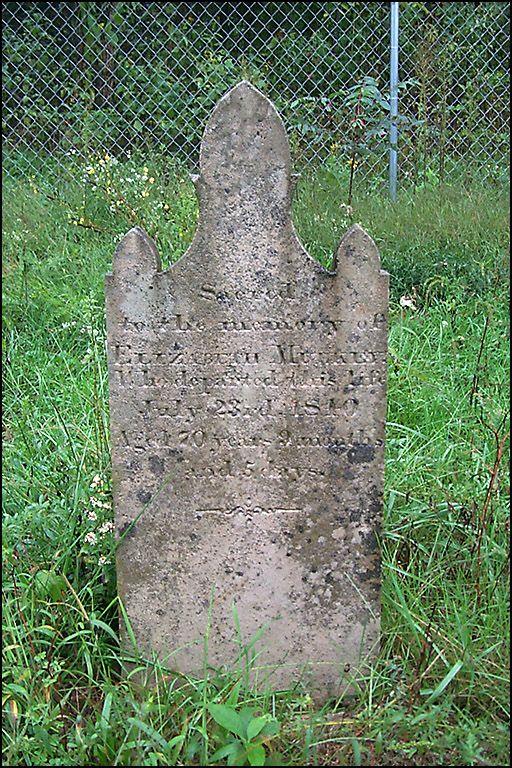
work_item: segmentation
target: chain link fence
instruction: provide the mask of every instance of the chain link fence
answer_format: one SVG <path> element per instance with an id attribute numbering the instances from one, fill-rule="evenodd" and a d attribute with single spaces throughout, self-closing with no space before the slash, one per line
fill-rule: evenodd
<path id="1" fill-rule="evenodd" d="M 200 136 L 209 112 L 222 94 L 241 79 L 249 79 L 275 102 L 288 128 L 295 167 L 299 170 L 318 162 L 356 168 L 360 179 L 370 184 L 385 184 L 389 149 L 389 106 L 390 2 L 190 2 L 7 2 L 3 4 L 4 61 L 3 66 L 4 98 L 3 123 L 4 170 L 8 177 L 19 177 L 56 163 L 60 174 L 65 176 L 69 155 L 87 162 L 94 153 L 106 152 L 120 159 L 131 152 L 158 153 L 194 171 L 198 161 Z M 509 2 L 400 2 L 398 184 L 456 180 L 468 177 L 488 180 L 507 177 L 509 149 Z"/>

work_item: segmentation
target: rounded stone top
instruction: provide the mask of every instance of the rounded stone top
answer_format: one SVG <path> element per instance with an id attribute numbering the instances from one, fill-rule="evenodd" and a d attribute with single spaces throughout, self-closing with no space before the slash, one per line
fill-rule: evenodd
<path id="1" fill-rule="evenodd" d="M 246 199 L 255 193 L 264 204 L 283 204 L 288 200 L 290 185 L 291 161 L 288 139 L 283 122 L 271 101 L 247 81 L 242 81 L 223 96 L 208 119 L 202 139 L 200 154 L 200 171 L 201 181 L 210 192 L 209 197 L 219 197 L 224 200 L 234 195 Z"/>

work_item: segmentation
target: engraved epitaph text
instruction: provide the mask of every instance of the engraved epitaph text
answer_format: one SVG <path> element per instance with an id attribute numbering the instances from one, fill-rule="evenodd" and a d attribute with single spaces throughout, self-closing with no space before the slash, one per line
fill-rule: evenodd
<path id="1" fill-rule="evenodd" d="M 339 246 L 333 273 L 325 270 L 309 256 L 299 242 L 291 220 L 291 181 L 289 147 L 283 124 L 271 102 L 245 81 L 223 96 L 209 120 L 203 137 L 197 186 L 201 215 L 193 244 L 175 265 L 162 272 L 155 244 L 139 227 L 131 230 L 118 247 L 106 285 L 114 499 L 117 534 L 125 534 L 117 558 L 119 590 L 141 650 L 150 656 L 155 651 L 169 668 L 201 676 L 204 657 L 203 637 L 211 611 L 208 656 L 210 667 L 229 666 L 240 651 L 232 610 L 234 603 L 244 641 L 248 643 L 262 626 L 265 630 L 256 644 L 258 679 L 275 688 L 291 684 L 302 676 L 321 697 L 337 693 L 342 675 L 357 668 L 377 649 L 380 608 L 380 563 L 376 537 L 381 517 L 386 386 L 388 280 L 373 242 L 357 224 L 350 229 Z"/>

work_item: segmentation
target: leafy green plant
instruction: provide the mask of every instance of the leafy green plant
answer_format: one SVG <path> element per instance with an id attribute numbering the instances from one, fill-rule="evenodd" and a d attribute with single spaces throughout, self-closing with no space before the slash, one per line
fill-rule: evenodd
<path id="1" fill-rule="evenodd" d="M 347 146 L 349 156 L 350 172 L 347 205 L 351 206 L 355 170 L 360 158 L 368 154 L 371 150 L 376 139 L 384 140 L 389 124 L 388 116 L 390 107 L 389 102 L 381 93 L 377 82 L 374 78 L 365 76 L 360 82 L 350 88 L 342 106 L 351 113 L 349 140 Z"/>
<path id="2" fill-rule="evenodd" d="M 222 730 L 224 743 L 210 758 L 209 763 L 215 763 L 227 758 L 227 765 L 232 766 L 244 765 L 261 766 L 268 764 L 266 748 L 271 740 L 277 736 L 280 730 L 280 723 L 268 714 L 258 715 L 255 709 L 248 707 L 242 708 L 237 712 L 235 708 L 222 704 L 211 703 L 207 706 L 209 713 Z M 271 764 L 277 764 L 274 759 Z"/>
<path id="3" fill-rule="evenodd" d="M 391 125 L 389 96 L 382 94 L 376 79 L 372 77 L 366 76 L 349 89 L 342 103 L 342 108 L 350 115 L 348 140 L 344 148 L 349 157 L 350 172 L 347 199 L 347 205 L 352 206 L 353 188 L 356 168 L 360 161 L 369 155 L 389 146 L 389 130 Z M 393 118 L 394 124 L 402 130 L 418 123 L 403 115 Z M 403 91 L 409 86 L 411 81 L 405 81 L 399 84 L 399 91 Z"/>

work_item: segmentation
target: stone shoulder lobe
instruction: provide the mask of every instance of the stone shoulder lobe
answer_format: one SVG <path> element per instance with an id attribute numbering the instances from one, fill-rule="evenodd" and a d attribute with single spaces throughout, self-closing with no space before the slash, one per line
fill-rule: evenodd
<path id="1" fill-rule="evenodd" d="M 377 274 L 380 272 L 385 275 L 389 274 L 381 269 L 381 264 L 379 252 L 374 241 L 362 227 L 360 224 L 353 224 L 345 234 L 339 244 L 335 254 L 335 262 L 334 266 L 336 271 L 343 270 L 359 269 L 363 266 L 371 274 Z"/>
<path id="2" fill-rule="evenodd" d="M 142 228 L 135 226 L 125 235 L 119 243 L 113 257 L 112 273 L 106 277 L 112 280 L 120 276 L 132 279 L 142 276 L 151 275 L 161 270 L 161 260 L 154 241 Z"/>

